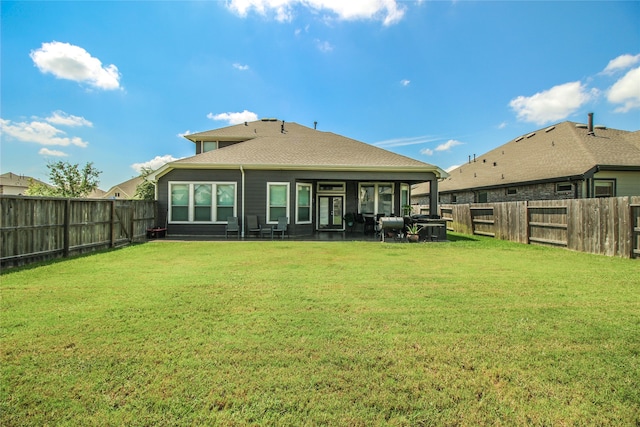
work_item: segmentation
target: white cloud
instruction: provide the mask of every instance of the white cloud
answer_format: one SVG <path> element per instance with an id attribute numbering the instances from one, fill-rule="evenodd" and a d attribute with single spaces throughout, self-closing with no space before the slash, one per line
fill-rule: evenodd
<path id="1" fill-rule="evenodd" d="M 428 136 L 417 136 L 419 137 L 398 138 L 386 140 L 374 143 L 373 145 L 380 147 L 395 147 L 422 144 L 432 142 L 439 139 Z"/>
<path id="2" fill-rule="evenodd" d="M 234 63 L 233 66 L 235 68 L 241 71 L 245 71 L 249 69 L 250 67 L 247 65 L 243 65 L 238 63 Z"/>
<path id="3" fill-rule="evenodd" d="M 400 84 L 405 87 L 410 85 L 411 81 L 407 79 L 404 79 L 400 81 Z"/>
<path id="4" fill-rule="evenodd" d="M 189 130 L 187 130 L 183 133 L 178 133 L 177 136 L 181 138 L 191 134 L 192 132 Z"/>
<path id="5" fill-rule="evenodd" d="M 317 48 L 321 51 L 321 52 L 326 53 L 333 51 L 334 47 L 327 41 L 321 41 L 317 39 L 315 40 Z"/>
<path id="6" fill-rule="evenodd" d="M 595 96 L 596 92 L 594 89 L 590 94 L 587 89 L 578 81 L 555 86 L 548 90 L 537 93 L 529 97 L 520 96 L 510 101 L 510 107 L 516 112 L 518 119 L 527 122 L 531 122 L 541 125 L 550 122 L 564 119 L 573 113 Z"/>
<path id="7" fill-rule="evenodd" d="M 271 13 L 275 15 L 275 19 L 281 22 L 290 22 L 293 18 L 293 7 L 298 6 L 310 9 L 315 12 L 328 12 L 340 20 L 377 20 L 382 21 L 383 25 L 387 26 L 397 23 L 403 18 L 406 8 L 395 0 L 360 0 L 356 1 L 334 0 L 227 0 L 227 8 L 244 18 L 252 10 L 263 16 Z"/>
<path id="8" fill-rule="evenodd" d="M 623 105 L 615 109 L 615 112 L 620 112 L 624 113 L 636 108 L 640 108 L 640 67 L 638 67 L 629 71 L 610 88 L 607 93 L 607 98 L 609 102 L 616 104 L 621 104 Z"/>
<path id="9" fill-rule="evenodd" d="M 455 169 L 461 166 L 462 165 L 452 165 L 450 166 L 444 170 L 448 173 Z"/>
<path id="10" fill-rule="evenodd" d="M 113 64 L 103 67 L 100 60 L 92 56 L 84 49 L 78 46 L 54 41 L 50 43 L 43 43 L 41 48 L 31 51 L 30 56 L 35 64 L 42 73 L 50 73 L 58 78 L 76 81 L 80 83 L 86 83 L 96 88 L 107 90 L 112 90 L 120 88 L 120 74 L 117 67 Z"/>
<path id="11" fill-rule="evenodd" d="M 155 171 L 164 165 L 171 162 L 175 161 L 180 159 L 167 154 L 168 155 L 158 156 L 146 162 L 132 164 L 131 166 L 136 172 L 141 173 L 143 168 L 147 168 Z"/>
<path id="12" fill-rule="evenodd" d="M 426 148 L 421 150 L 420 152 L 421 154 L 430 156 L 438 152 L 448 151 L 452 148 L 459 145 L 462 145 L 463 143 L 459 141 L 451 139 L 444 143 L 439 145 L 434 149 Z"/>
<path id="13" fill-rule="evenodd" d="M 68 156 L 68 154 L 64 152 L 57 150 L 51 150 L 47 148 L 41 148 L 38 153 L 41 155 L 59 157 L 64 157 Z"/>
<path id="14" fill-rule="evenodd" d="M 446 142 L 446 143 L 438 145 L 435 150 L 436 151 L 448 151 L 452 148 L 459 145 L 462 145 L 463 143 L 459 141 L 451 139 Z"/>
<path id="15" fill-rule="evenodd" d="M 502 129 L 506 128 L 508 124 L 506 123 L 508 122 L 503 122 L 498 125 L 497 126 L 498 129 Z"/>
<path id="16" fill-rule="evenodd" d="M 25 122 L 15 123 L 9 120 L 0 119 L 0 129 L 2 133 L 10 136 L 18 140 L 28 142 L 33 142 L 41 145 L 52 146 L 68 146 L 73 145 L 84 148 L 88 146 L 88 142 L 84 141 L 78 137 L 67 137 L 65 132 L 55 127 L 48 123 L 39 121 L 33 121 L 29 123 Z"/>
<path id="17" fill-rule="evenodd" d="M 635 55 L 625 54 L 617 57 L 610 61 L 606 67 L 602 72 L 604 74 L 614 74 L 615 72 L 629 68 L 640 62 L 640 54 Z"/>
<path id="18" fill-rule="evenodd" d="M 242 112 L 230 112 L 217 114 L 209 113 L 206 118 L 216 121 L 226 121 L 229 125 L 233 125 L 252 121 L 257 121 L 258 117 L 256 113 L 250 112 L 247 109 Z"/>
<path id="19" fill-rule="evenodd" d="M 76 127 L 83 126 L 92 127 L 94 124 L 83 117 L 76 116 L 68 114 L 62 111 L 54 111 L 51 116 L 45 119 L 48 123 L 59 125 L 72 127 Z"/>

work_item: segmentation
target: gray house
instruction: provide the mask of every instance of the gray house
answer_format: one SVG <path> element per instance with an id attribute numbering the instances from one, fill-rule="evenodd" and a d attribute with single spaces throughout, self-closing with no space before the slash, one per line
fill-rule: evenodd
<path id="1" fill-rule="evenodd" d="M 409 204 L 411 185 L 422 182 L 429 182 L 436 193 L 438 180 L 448 175 L 438 167 L 387 151 L 340 135 L 274 119 L 255 121 L 185 136 L 195 144 L 196 155 L 167 164 L 153 173 L 151 178 L 155 181 L 160 223 L 168 225 L 168 233 L 174 235 L 223 235 L 229 217 L 237 217 L 243 235 L 249 234 L 246 218 L 257 216 L 259 223 L 274 227 L 282 216 L 287 218 L 287 233 L 292 236 L 312 235 L 318 232 L 345 231 L 344 214 L 351 213 L 360 219 L 384 215 L 402 215 L 402 207 Z M 436 212 L 437 197 L 432 197 L 433 204 L 432 211 Z"/>
<path id="2" fill-rule="evenodd" d="M 440 182 L 439 191 L 440 203 L 472 203 L 605 197 L 640 196 L 640 131 L 626 131 L 593 124 L 593 114 L 586 124 L 567 121 L 522 135 L 482 155 L 470 157 L 468 162 L 449 172 L 449 177 Z M 412 191 L 413 204 L 420 204 L 428 200 L 428 185 L 421 184 L 414 187 Z"/>

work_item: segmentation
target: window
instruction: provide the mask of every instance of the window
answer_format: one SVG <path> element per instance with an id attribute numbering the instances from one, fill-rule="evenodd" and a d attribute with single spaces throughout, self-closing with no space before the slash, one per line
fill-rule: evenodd
<path id="1" fill-rule="evenodd" d="M 337 182 L 319 182 L 318 185 L 318 192 L 344 193 L 345 191 L 345 183 Z"/>
<path id="2" fill-rule="evenodd" d="M 390 185 L 384 185 L 380 184 L 378 187 L 378 213 L 384 213 L 386 217 L 393 213 L 393 187 Z"/>
<path id="3" fill-rule="evenodd" d="M 216 192 L 216 217 L 220 220 L 226 221 L 226 218 L 236 216 L 234 213 L 235 211 L 235 184 L 218 184 Z"/>
<path id="4" fill-rule="evenodd" d="M 279 217 L 288 217 L 289 205 L 289 183 L 267 183 L 267 223 L 277 223 Z"/>
<path id="5" fill-rule="evenodd" d="M 477 193 L 477 203 L 487 203 L 488 196 L 486 192 L 481 192 L 483 193 Z"/>
<path id="6" fill-rule="evenodd" d="M 203 148 L 202 153 L 215 150 L 218 148 L 218 145 L 216 141 L 203 141 L 202 143 L 203 147 L 201 148 Z"/>
<path id="7" fill-rule="evenodd" d="M 410 197 L 410 188 L 408 184 L 403 184 L 401 185 L 400 196 L 400 203 L 403 211 L 403 215 L 407 215 L 407 216 L 411 214 Z"/>
<path id="8" fill-rule="evenodd" d="M 457 196 L 456 194 L 452 194 L 451 197 L 451 203 L 457 203 Z"/>
<path id="9" fill-rule="evenodd" d="M 225 223 L 230 216 L 236 216 L 236 183 L 214 183 L 210 182 L 198 183 L 182 183 L 170 182 L 169 185 L 170 208 L 169 213 L 169 221 L 173 223 L 186 223 L 190 222 L 213 223 Z"/>
<path id="10" fill-rule="evenodd" d="M 573 184 L 571 183 L 556 183 L 556 192 L 562 192 L 569 191 L 573 191 Z"/>
<path id="11" fill-rule="evenodd" d="M 376 214 L 378 213 L 388 215 L 395 213 L 393 209 L 394 196 L 392 184 L 382 183 L 371 184 L 368 183 L 364 184 L 360 184 L 359 193 L 359 212 L 363 214 Z"/>
<path id="12" fill-rule="evenodd" d="M 513 187 L 511 187 L 506 189 L 506 195 L 516 195 L 517 193 L 517 188 Z"/>
<path id="13" fill-rule="evenodd" d="M 201 221 L 210 222 L 212 213 L 212 184 L 193 184 L 194 198 L 194 221 Z"/>
<path id="14" fill-rule="evenodd" d="M 615 197 L 615 180 L 611 179 L 594 179 L 594 197 Z"/>
<path id="15" fill-rule="evenodd" d="M 170 221 L 189 221 L 189 184 L 170 184 L 170 196 L 171 202 Z"/>
<path id="16" fill-rule="evenodd" d="M 296 223 L 311 223 L 311 194 L 312 188 L 311 184 L 304 184 L 301 183 L 297 184 L 296 219 Z"/>

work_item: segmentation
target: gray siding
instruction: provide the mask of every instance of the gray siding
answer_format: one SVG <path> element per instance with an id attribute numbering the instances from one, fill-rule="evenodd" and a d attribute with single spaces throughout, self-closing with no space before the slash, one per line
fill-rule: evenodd
<path id="1" fill-rule="evenodd" d="M 288 230 L 290 235 L 309 235 L 314 234 L 317 214 L 316 203 L 317 181 L 330 181 L 345 182 L 346 191 L 344 212 L 358 212 L 358 182 L 394 182 L 394 213 L 399 215 L 401 211 L 400 202 L 400 184 L 405 183 L 423 182 L 436 179 L 433 173 L 396 173 L 344 171 L 305 171 L 244 170 L 244 198 L 242 192 L 242 172 L 238 169 L 232 170 L 196 169 L 192 170 L 175 169 L 159 178 L 157 186 L 157 192 L 159 224 L 166 223 L 169 204 L 168 182 L 182 181 L 186 182 L 209 181 L 232 181 L 237 183 L 237 214 L 242 227 L 244 223 L 242 202 L 245 202 L 244 215 L 257 215 L 260 223 L 265 223 L 267 210 L 267 182 L 286 182 L 290 184 L 290 205 Z M 312 224 L 295 224 L 296 194 L 296 183 L 309 183 L 313 185 L 312 209 Z M 169 224 L 169 234 L 180 235 L 198 235 L 211 236 L 224 234 L 224 225 L 220 224 Z"/>

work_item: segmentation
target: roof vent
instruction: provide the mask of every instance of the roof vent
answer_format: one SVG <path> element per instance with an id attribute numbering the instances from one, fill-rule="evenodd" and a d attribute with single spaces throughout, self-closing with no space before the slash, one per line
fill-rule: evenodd
<path id="1" fill-rule="evenodd" d="M 604 125 L 596 125 L 595 124 L 594 129 L 606 130 L 608 128 Z"/>
<path id="2" fill-rule="evenodd" d="M 577 128 L 582 129 L 587 129 L 587 125 L 586 124 L 582 124 L 578 123 L 574 126 Z"/>
<path id="3" fill-rule="evenodd" d="M 524 139 L 524 136 L 521 136 L 514 141 L 517 142 L 518 142 Z"/>
<path id="4" fill-rule="evenodd" d="M 526 134 L 526 138 L 530 138 L 534 136 L 535 134 L 535 132 L 533 132 L 531 133 L 527 135 Z"/>
<path id="5" fill-rule="evenodd" d="M 551 126 L 546 129 L 545 128 L 545 132 L 549 132 L 555 129 L 555 126 Z"/>

